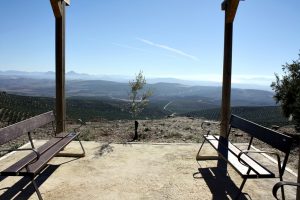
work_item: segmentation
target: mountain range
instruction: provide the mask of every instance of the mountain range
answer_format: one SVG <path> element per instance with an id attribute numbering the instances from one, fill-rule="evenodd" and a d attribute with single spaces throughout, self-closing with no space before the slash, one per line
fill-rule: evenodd
<path id="1" fill-rule="evenodd" d="M 145 89 L 151 89 L 153 92 L 153 96 L 149 99 L 153 102 L 163 105 L 167 105 L 166 109 L 178 112 L 182 112 L 193 111 L 200 108 L 212 108 L 219 107 L 221 103 L 221 96 L 222 90 L 221 86 L 209 86 L 193 85 L 178 83 L 170 83 L 159 80 L 162 82 L 148 83 Z M 66 74 L 67 79 L 66 84 L 66 93 L 67 97 L 83 97 L 107 99 L 125 101 L 127 100 L 130 92 L 128 81 L 118 82 L 114 81 L 91 79 L 84 79 L 81 77 L 89 77 L 90 75 L 76 73 L 71 71 Z M 54 72 L 48 72 L 44 73 L 40 72 L 33 72 L 7 71 L 5 72 L 0 72 L 0 90 L 5 91 L 9 93 L 30 96 L 36 96 L 55 97 L 55 87 Z M 275 102 L 273 98 L 274 93 L 270 91 L 251 89 L 232 88 L 231 99 L 232 106 L 274 106 Z"/>
<path id="2" fill-rule="evenodd" d="M 123 83 L 127 83 L 134 78 L 133 76 L 117 75 L 96 75 L 84 73 L 78 73 L 74 71 L 70 71 L 66 73 L 66 80 L 101 80 L 117 82 Z M 166 77 L 160 78 L 162 77 L 147 77 L 147 83 L 155 84 L 156 83 L 176 83 L 191 86 L 219 86 L 223 85 L 219 82 L 213 81 L 185 80 L 176 78 Z M 0 71 L 0 76 L 3 76 L 7 78 L 18 78 L 47 79 L 51 79 L 51 80 L 55 79 L 55 72 L 51 71 L 45 72 L 29 72 L 23 71 L 9 70 L 7 71 Z M 239 83 L 232 83 L 232 87 L 236 88 L 245 89 L 255 89 L 271 91 L 271 87 L 264 85 L 259 85 L 251 83 L 251 80 L 249 80 L 249 84 Z"/>

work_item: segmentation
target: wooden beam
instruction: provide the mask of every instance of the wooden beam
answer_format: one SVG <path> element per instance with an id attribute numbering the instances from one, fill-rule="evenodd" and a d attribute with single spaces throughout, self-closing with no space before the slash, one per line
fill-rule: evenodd
<path id="1" fill-rule="evenodd" d="M 239 3 L 240 0 L 224 0 L 222 4 L 222 10 L 224 10 L 226 14 L 225 13 L 226 23 L 233 23 L 237 10 Z"/>
<path id="2" fill-rule="evenodd" d="M 231 103 L 230 105 L 231 97 L 231 86 L 232 64 L 232 55 L 233 27 L 233 23 L 236 12 L 238 7 L 239 1 L 240 0 L 224 0 L 222 3 L 222 8 L 225 12 L 225 21 L 224 26 L 225 24 L 224 35 L 224 48 L 223 69 L 223 73 L 222 94 L 221 117 L 220 137 L 221 136 L 225 138 L 226 138 L 229 127 L 229 123 L 231 111 Z"/>
<path id="3" fill-rule="evenodd" d="M 66 109 L 65 90 L 65 10 L 66 2 L 63 0 L 50 0 L 53 11 L 55 18 L 55 52 L 56 84 L 56 133 L 65 132 Z"/>
<path id="4" fill-rule="evenodd" d="M 62 5 L 64 1 L 65 5 L 65 6 L 69 6 L 70 4 L 70 0 L 50 0 L 51 5 L 53 10 L 54 16 L 57 18 L 61 18 L 62 16 Z"/>
<path id="5" fill-rule="evenodd" d="M 61 18 L 57 18 L 56 21 L 56 112 L 57 122 L 56 129 L 57 133 L 59 133 L 65 131 L 66 108 L 65 95 L 65 12 L 65 8 L 63 4 L 62 8 L 63 12 Z"/>
<path id="6" fill-rule="evenodd" d="M 220 136 L 224 137 L 225 139 L 227 136 L 227 132 L 228 130 L 231 111 L 230 106 L 231 108 L 230 100 L 231 102 L 231 84 L 232 64 L 232 43 L 233 27 L 233 23 L 227 23 L 225 19 L 224 43 L 224 48 L 223 69 L 223 76 L 222 91 L 222 95 L 221 116 L 221 123 Z"/>
<path id="7" fill-rule="evenodd" d="M 62 8 L 62 4 L 61 0 L 50 0 L 50 1 L 52 8 L 55 18 L 61 18 L 62 16 L 62 11 L 63 13 Z"/>

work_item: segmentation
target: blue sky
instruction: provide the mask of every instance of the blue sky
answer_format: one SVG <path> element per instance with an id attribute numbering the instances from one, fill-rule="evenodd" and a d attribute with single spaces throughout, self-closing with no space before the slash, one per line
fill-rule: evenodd
<path id="1" fill-rule="evenodd" d="M 71 6 L 67 8 L 66 51 L 66 70 L 92 74 L 122 75 L 131 76 L 143 70 L 146 77 L 172 77 L 184 79 L 220 81 L 222 76 L 224 24 L 224 13 L 221 9 L 221 1 L 217 0 L 115 0 L 104 1 L 94 0 L 89 1 L 79 0 L 71 0 Z M 251 83 L 269 85 L 274 78 L 274 72 L 281 73 L 281 66 L 287 62 L 297 59 L 300 47 L 300 0 L 281 1 L 277 0 L 247 0 L 240 2 L 234 25 L 233 58 L 233 82 L 240 83 Z M 10 0 L 1 2 L 0 11 L 1 24 L 0 35 L 0 70 L 49 71 L 54 71 L 54 18 L 49 0 Z"/>

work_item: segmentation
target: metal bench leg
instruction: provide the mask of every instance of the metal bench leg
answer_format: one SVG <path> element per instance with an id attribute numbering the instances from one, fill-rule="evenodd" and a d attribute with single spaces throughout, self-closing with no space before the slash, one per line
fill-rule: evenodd
<path id="1" fill-rule="evenodd" d="M 242 183 L 239 189 L 239 191 L 237 195 L 237 196 L 233 199 L 238 200 L 242 192 L 244 186 L 247 180 L 247 178 L 244 178 Z"/>
<path id="2" fill-rule="evenodd" d="M 37 185 L 33 177 L 31 181 L 36 191 L 37 195 L 39 199 L 39 200 L 43 200 L 43 199 Z"/>
<path id="3" fill-rule="evenodd" d="M 285 200 L 284 187 L 283 185 L 281 188 L 282 200 Z M 280 181 L 283 181 L 283 179 L 281 175 L 280 177 Z"/>
<path id="4" fill-rule="evenodd" d="M 78 137 L 77 135 L 76 138 L 78 141 L 82 150 L 82 153 L 69 153 L 65 152 L 67 153 L 62 152 L 58 153 L 55 157 L 79 157 L 77 158 L 84 157 L 85 155 L 85 151 L 83 146 L 79 138 Z"/>
<path id="5" fill-rule="evenodd" d="M 206 138 L 204 138 L 204 140 L 201 145 L 199 149 L 197 154 L 196 155 L 196 160 L 202 160 L 198 158 L 201 157 L 199 155 L 201 150 L 203 146 L 206 141 Z"/>
<path id="6" fill-rule="evenodd" d="M 282 198 L 282 200 L 285 200 L 284 187 L 283 185 L 281 188 Z"/>
<path id="7" fill-rule="evenodd" d="M 200 156 L 200 152 L 205 142 L 208 141 L 204 136 L 204 140 L 201 145 L 196 156 L 196 160 L 198 161 L 205 160 L 218 160 L 219 158 L 219 156 Z"/>
<path id="8" fill-rule="evenodd" d="M 81 141 L 78 136 L 76 137 L 79 142 L 80 145 L 83 153 L 82 154 L 84 157 L 85 155 L 85 150 L 83 146 Z"/>

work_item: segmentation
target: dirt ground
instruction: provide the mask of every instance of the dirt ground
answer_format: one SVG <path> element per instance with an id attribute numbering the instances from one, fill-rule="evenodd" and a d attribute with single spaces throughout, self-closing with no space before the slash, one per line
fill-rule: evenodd
<path id="1" fill-rule="evenodd" d="M 197 199 L 201 200 L 210 199 L 232 199 L 237 194 L 237 189 L 241 183 L 242 179 L 232 168 L 228 167 L 229 173 L 229 177 L 219 176 L 222 172 L 217 170 L 216 165 L 216 161 L 201 161 L 199 165 L 194 158 L 200 145 L 193 143 L 176 143 L 116 144 L 112 144 L 100 142 L 84 142 L 83 145 L 86 150 L 86 156 L 80 159 L 57 157 L 52 160 L 49 167 L 41 173 L 37 179 L 37 183 L 44 199 L 54 200 L 63 199 L 77 200 L 86 199 L 182 199 Z M 27 179 L 16 177 L 9 177 L 0 181 L 0 199 L 28 199 L 36 200 L 37 196 L 29 183 Z M 275 179 L 262 179 L 258 180 L 248 180 L 243 191 L 242 200 L 249 199 L 273 199 L 271 192 L 273 185 L 279 180 Z M 20 155 L 15 154 L 0 158 L 0 166 L 1 170 L 17 159 Z M 66 148 L 66 151 L 73 152 L 80 152 L 80 148 L 78 142 L 74 141 Z M 286 188 L 286 193 L 287 199 L 294 199 L 295 195 L 295 188 Z M 206 146 L 202 149 L 205 155 L 215 155 L 210 146 Z M 286 172 L 284 180 L 295 181 L 296 177 Z M 263 162 L 267 165 L 271 165 L 276 168 L 276 165 L 264 157 Z M 36 141 L 36 146 L 42 144 L 42 141 Z"/>
<path id="2" fill-rule="evenodd" d="M 138 129 L 139 137 L 138 142 L 173 143 L 201 143 L 203 138 L 202 135 L 208 133 L 200 127 L 204 119 L 189 117 L 172 117 L 158 120 L 140 120 Z M 99 141 L 113 143 L 122 143 L 131 141 L 134 135 L 134 121 L 130 120 L 126 120 L 108 121 L 104 120 L 99 122 L 88 122 L 86 126 L 82 127 L 82 132 L 83 134 L 82 139 L 86 141 Z M 300 133 L 296 133 L 295 129 L 290 126 L 285 127 L 280 127 L 278 131 L 286 134 L 293 135 L 295 139 L 289 158 L 288 165 L 291 169 L 292 167 L 295 171 L 298 167 L 299 149 L 299 138 Z M 230 139 L 232 142 L 245 143 L 250 141 L 248 135 L 238 130 L 233 129 L 230 135 Z M 257 147 L 263 150 L 268 150 L 273 149 L 267 145 L 254 139 L 253 144 Z M 212 134 L 219 134 L 220 127 L 216 124 L 212 124 L 208 127 L 205 127 L 206 130 L 210 130 Z M 68 124 L 70 129 L 75 127 L 75 125 Z"/>

